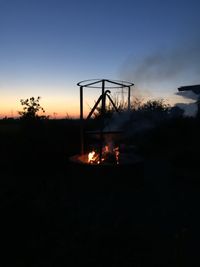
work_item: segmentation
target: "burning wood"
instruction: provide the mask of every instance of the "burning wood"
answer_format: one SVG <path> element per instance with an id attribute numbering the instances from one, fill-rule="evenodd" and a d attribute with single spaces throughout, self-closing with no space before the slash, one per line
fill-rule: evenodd
<path id="1" fill-rule="evenodd" d="M 88 163 L 93 164 L 94 163 L 95 164 L 99 164 L 100 162 L 99 158 L 99 154 L 98 154 L 94 151 L 93 151 L 89 153 L 88 156 Z"/>
<path id="2" fill-rule="evenodd" d="M 124 144 L 121 144 L 119 148 L 116 144 L 113 146 L 111 142 L 109 145 L 107 145 L 103 146 L 102 151 L 101 160 L 100 158 L 100 154 L 98 150 L 96 149 L 91 150 L 91 152 L 80 155 L 75 155 L 71 157 L 70 158 L 71 162 L 77 163 L 80 164 L 84 164 L 93 166 L 102 165 L 114 166 L 115 165 L 122 165 L 135 164 L 143 161 L 143 158 L 135 151 L 135 147 L 133 146 L 128 146 Z"/>
<path id="3" fill-rule="evenodd" d="M 102 155 L 100 159 L 100 153 L 99 153 L 95 151 L 94 150 L 88 153 L 88 163 L 91 164 L 99 164 L 103 162 L 106 163 L 119 164 L 119 157 L 120 153 L 119 151 L 119 147 L 113 147 L 112 144 L 108 144 L 110 145 L 105 145 L 102 150 Z"/>

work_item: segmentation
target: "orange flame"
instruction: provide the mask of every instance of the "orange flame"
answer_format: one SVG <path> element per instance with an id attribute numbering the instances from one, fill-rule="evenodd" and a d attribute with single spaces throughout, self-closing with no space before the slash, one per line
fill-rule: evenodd
<path id="1" fill-rule="evenodd" d="M 102 150 L 102 155 L 101 162 L 105 161 L 104 162 L 109 161 L 110 155 L 113 161 L 113 157 L 116 164 L 119 164 L 119 157 L 120 153 L 119 151 L 119 147 L 112 148 L 114 147 L 110 145 L 105 145 Z M 100 164 L 100 157 L 99 153 L 98 153 L 93 150 L 94 151 L 89 152 L 88 155 L 88 163 L 91 164 Z"/>
<path id="2" fill-rule="evenodd" d="M 95 163 L 99 164 L 99 159 L 98 161 L 99 155 L 94 151 L 93 151 L 89 153 L 88 156 L 88 163 L 92 164 Z"/>
<path id="3" fill-rule="evenodd" d="M 119 158 L 120 152 L 119 151 L 119 147 L 117 147 L 113 149 L 115 153 L 116 161 L 118 165 L 119 163 Z"/>

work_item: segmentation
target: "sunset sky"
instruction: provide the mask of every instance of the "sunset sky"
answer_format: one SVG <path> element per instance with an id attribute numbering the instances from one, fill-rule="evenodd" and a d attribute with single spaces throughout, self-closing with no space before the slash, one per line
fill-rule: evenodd
<path id="1" fill-rule="evenodd" d="M 130 81 L 135 84 L 135 89 L 131 92 L 135 96 L 146 98 L 162 97 L 172 104 L 185 100 L 175 95 L 179 86 L 200 83 L 200 33 L 199 29 L 200 21 L 200 1 L 195 0 L 79 0 L 0 0 L 0 116 L 16 116 L 20 106 L 20 99 L 41 96 L 41 103 L 48 115 L 59 117 L 79 115 L 79 89 L 76 84 L 82 80 L 97 78 L 104 78 Z M 97 91 L 85 91 L 85 103 L 86 109 L 91 106 L 98 95 Z"/>

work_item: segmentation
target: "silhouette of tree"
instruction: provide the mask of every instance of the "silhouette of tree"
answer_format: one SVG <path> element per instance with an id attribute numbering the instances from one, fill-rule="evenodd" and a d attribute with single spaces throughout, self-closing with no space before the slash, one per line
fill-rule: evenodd
<path id="1" fill-rule="evenodd" d="M 22 119 L 31 121 L 32 120 L 47 119 L 48 117 L 49 116 L 39 115 L 38 114 L 41 110 L 44 114 L 45 112 L 45 111 L 42 106 L 41 106 L 39 102 L 41 98 L 39 95 L 37 98 L 32 97 L 28 99 L 23 100 L 22 98 L 20 101 L 23 108 L 23 111 L 20 111 L 18 112 L 21 117 L 20 118 Z"/>

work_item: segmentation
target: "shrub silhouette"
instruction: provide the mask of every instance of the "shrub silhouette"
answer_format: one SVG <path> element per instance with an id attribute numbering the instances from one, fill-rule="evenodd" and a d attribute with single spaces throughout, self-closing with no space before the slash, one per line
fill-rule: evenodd
<path id="1" fill-rule="evenodd" d="M 139 106 L 139 110 L 150 112 L 154 111 L 161 112 L 168 112 L 170 108 L 171 107 L 167 104 L 165 104 L 163 99 L 160 99 L 156 100 L 150 100 L 143 104 Z"/>
<path id="2" fill-rule="evenodd" d="M 28 99 L 23 100 L 22 98 L 20 101 L 23 108 L 23 111 L 20 111 L 18 112 L 21 117 L 20 117 L 21 119 L 30 121 L 42 119 L 47 119 L 48 117 L 49 116 L 39 115 L 38 114 L 41 110 L 44 114 L 45 112 L 45 111 L 42 106 L 41 106 L 39 102 L 41 98 L 39 95 L 37 98 L 32 97 Z"/>

